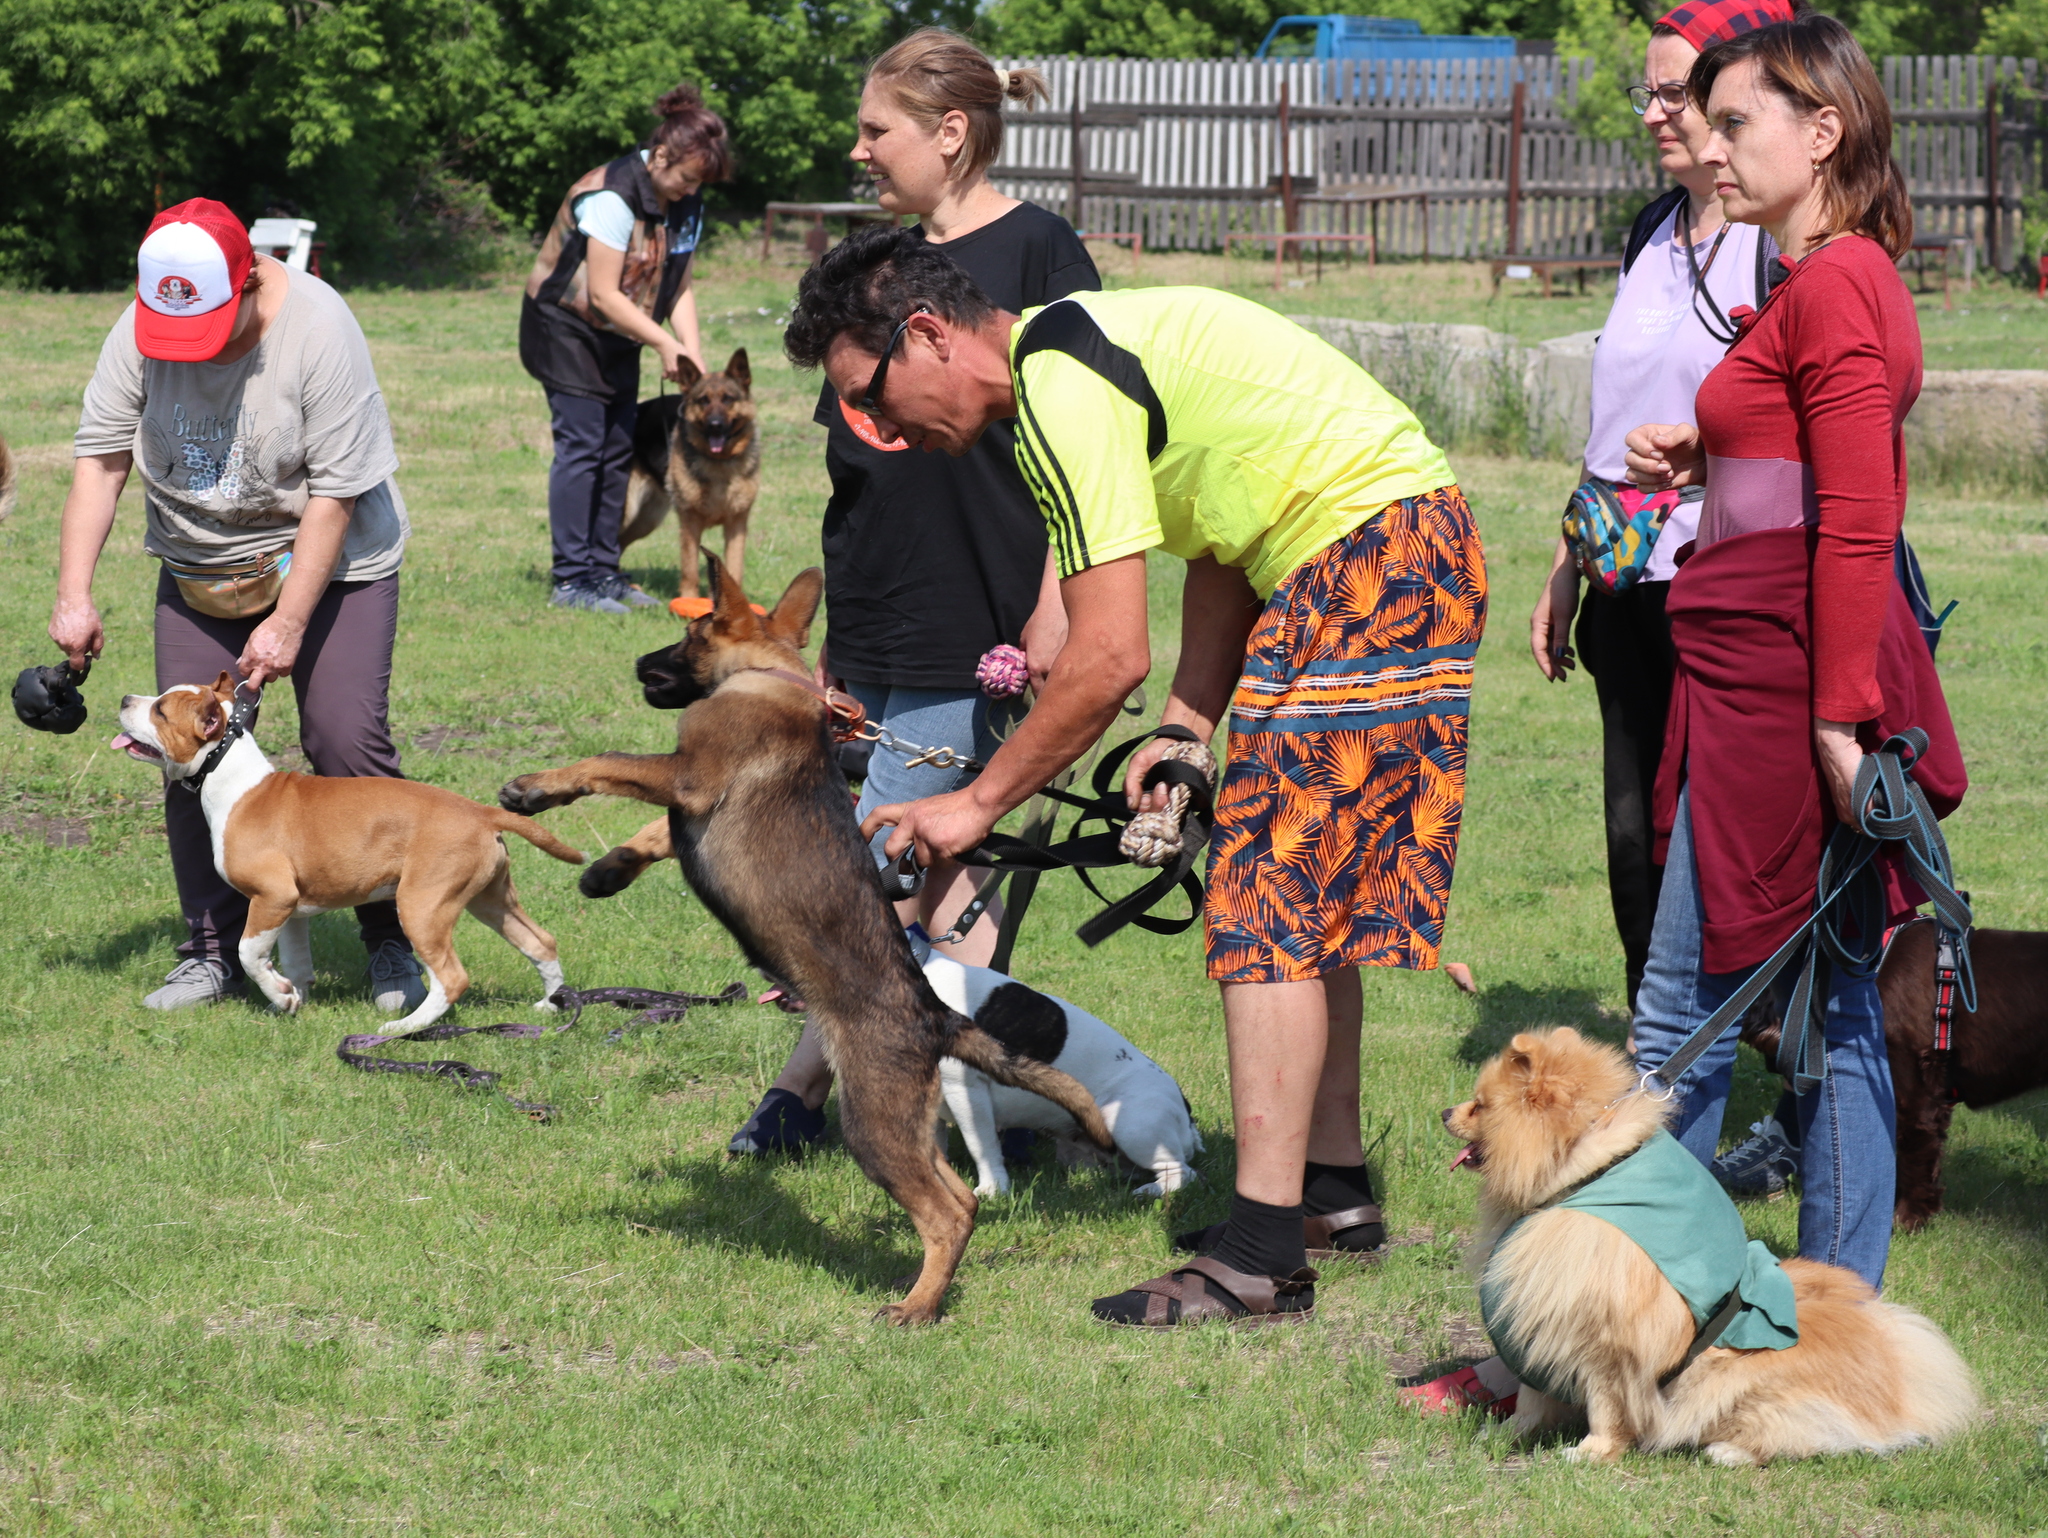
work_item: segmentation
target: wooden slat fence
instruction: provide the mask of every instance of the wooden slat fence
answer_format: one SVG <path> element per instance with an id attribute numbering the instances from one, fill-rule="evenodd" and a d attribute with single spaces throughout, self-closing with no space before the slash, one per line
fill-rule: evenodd
<path id="1" fill-rule="evenodd" d="M 1520 141 L 1518 251 L 1549 256 L 1613 252 L 1632 211 L 1663 184 L 1642 140 L 1602 141 L 1579 135 L 1566 112 L 1589 74 L 1585 61 L 1525 57 L 1424 63 L 1085 59 L 1022 60 L 1046 74 L 1053 101 L 1010 113 L 1004 155 L 992 173 L 1003 190 L 1075 216 L 1075 145 L 1081 154 L 1080 225 L 1089 230 L 1139 230 L 1148 248 L 1217 249 L 1229 234 L 1294 230 L 1374 231 L 1385 254 L 1475 257 L 1504 254 L 1509 247 L 1511 148 Z M 2017 256 L 2021 198 L 2048 183 L 2038 60 L 1939 57 L 1884 59 L 1881 72 L 1898 120 L 1897 147 L 1924 231 L 1968 237 L 2002 269 Z M 1986 162 L 1995 96 L 1997 198 L 1987 196 Z M 1371 194 L 1429 194 L 1371 206 Z M 1513 105 L 1517 83 L 1524 102 L 1518 136 Z"/>

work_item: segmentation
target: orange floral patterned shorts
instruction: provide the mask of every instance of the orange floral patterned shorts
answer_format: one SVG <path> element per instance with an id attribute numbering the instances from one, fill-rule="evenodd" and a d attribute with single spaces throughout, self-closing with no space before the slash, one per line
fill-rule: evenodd
<path id="1" fill-rule="evenodd" d="M 1233 701 L 1229 750 L 1211 841 L 1205 914 L 1208 976 L 1223 982 L 1295 982 L 1354 965 L 1433 968 L 1437 965 L 1462 816 L 1469 699 L 1488 595 L 1483 552 L 1469 506 L 1456 485 L 1395 503 L 1291 574 L 1274 593 L 1248 641 L 1245 667 Z"/>

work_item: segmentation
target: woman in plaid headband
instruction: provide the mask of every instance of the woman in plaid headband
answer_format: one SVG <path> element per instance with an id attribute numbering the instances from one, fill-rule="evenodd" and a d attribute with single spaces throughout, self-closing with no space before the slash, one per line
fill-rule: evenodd
<path id="1" fill-rule="evenodd" d="M 1560 537 L 1551 574 L 1531 616 L 1531 645 L 1538 667 L 1552 681 L 1565 681 L 1576 661 L 1570 639 L 1577 614 L 1576 651 L 1594 677 L 1603 722 L 1604 800 L 1611 901 L 1623 946 L 1631 1010 L 1647 959 L 1663 869 L 1652 857 L 1651 807 L 1672 683 L 1672 652 L 1664 606 L 1677 551 L 1692 539 L 1700 505 L 1673 491 L 1652 495 L 1627 484 L 1624 436 L 1648 414 L 1690 419 L 1694 394 L 1735 333 L 1727 311 L 1760 304 L 1778 252 L 1757 228 L 1725 222 L 1711 171 L 1698 163 L 1707 128 L 1684 83 L 1702 49 L 1756 27 L 1793 19 L 1789 0 L 1689 0 L 1661 17 L 1653 29 L 1642 80 L 1628 91 L 1655 143 L 1662 171 L 1677 184 L 1640 213 L 1627 243 L 1616 300 L 1594 353 L 1591 431 L 1585 448 L 1581 493 L 1614 498 L 1632 517 L 1647 507 L 1665 519 L 1633 581 L 1613 589 L 1589 583 L 1581 606 L 1579 566 L 1571 543 Z M 1518 1388 L 1512 1373 L 1496 1359 L 1405 1392 L 1420 1407 L 1453 1409 L 1476 1403 L 1509 1414 Z"/>

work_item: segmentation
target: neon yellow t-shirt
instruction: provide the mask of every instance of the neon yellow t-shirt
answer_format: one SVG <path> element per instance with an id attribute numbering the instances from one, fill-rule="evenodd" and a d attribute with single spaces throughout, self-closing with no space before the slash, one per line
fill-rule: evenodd
<path id="1" fill-rule="evenodd" d="M 1292 571 L 1396 501 L 1452 485 L 1456 477 L 1411 411 L 1343 354 L 1268 308 L 1220 291 L 1187 286 L 1078 294 L 1025 312 L 1011 339 L 1011 365 L 1018 403 L 1017 462 L 1043 512 L 1062 577 L 1156 545 L 1185 560 L 1208 556 L 1245 570 L 1254 589 L 1266 598 Z"/>

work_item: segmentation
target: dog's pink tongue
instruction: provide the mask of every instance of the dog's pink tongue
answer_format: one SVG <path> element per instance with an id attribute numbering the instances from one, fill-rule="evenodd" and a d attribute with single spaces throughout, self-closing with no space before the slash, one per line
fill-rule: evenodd
<path id="1" fill-rule="evenodd" d="M 1449 1167 L 1454 1170 L 1464 1165 L 1473 1158 L 1476 1150 L 1476 1144 L 1468 1143 L 1459 1151 Z"/>
<path id="2" fill-rule="evenodd" d="M 109 745 L 110 749 L 116 751 L 125 751 L 135 745 L 135 740 L 123 731 L 117 734 L 111 741 Z"/>

